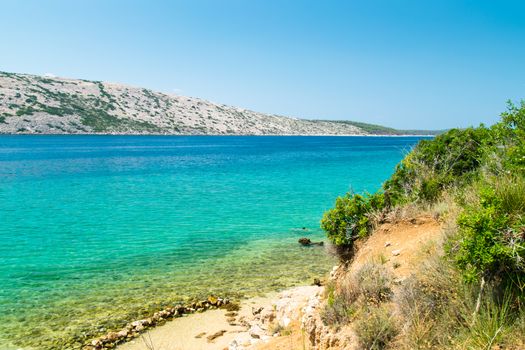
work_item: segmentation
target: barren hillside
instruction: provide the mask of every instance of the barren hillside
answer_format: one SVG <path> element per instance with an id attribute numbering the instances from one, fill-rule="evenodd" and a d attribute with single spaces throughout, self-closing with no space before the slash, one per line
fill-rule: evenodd
<path id="1" fill-rule="evenodd" d="M 217 104 L 196 98 L 170 95 L 145 89 L 110 83 L 0 72 L 0 133 L 70 134 L 85 133 L 145 134 L 171 134 L 252 135 L 364 135 L 369 133 L 353 124 L 328 121 L 312 121 L 259 113 L 240 108 Z"/>

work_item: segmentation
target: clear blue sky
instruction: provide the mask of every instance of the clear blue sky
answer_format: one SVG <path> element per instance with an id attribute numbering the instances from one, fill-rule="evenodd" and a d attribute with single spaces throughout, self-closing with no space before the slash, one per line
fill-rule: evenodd
<path id="1" fill-rule="evenodd" d="M 238 1 L 70 0 L 0 0 L 0 70 L 119 82 L 167 92 L 199 97 L 264 112 L 307 118 L 358 120 L 401 128 L 444 128 L 493 123 L 505 108 L 505 101 L 525 98 L 525 1 L 472 1 L 450 0 L 319 1 L 253 0 Z"/>

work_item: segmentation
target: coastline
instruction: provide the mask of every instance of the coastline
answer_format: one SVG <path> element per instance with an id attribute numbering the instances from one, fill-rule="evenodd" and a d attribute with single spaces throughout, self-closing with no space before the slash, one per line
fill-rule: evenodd
<path id="1" fill-rule="evenodd" d="M 161 133 L 26 133 L 22 132 L 18 133 L 0 133 L 0 136 L 169 136 L 192 137 L 202 137 L 206 136 L 221 137 L 434 137 L 437 135 L 429 134 L 396 134 L 392 135 L 378 134 L 183 134 Z"/>
<path id="2" fill-rule="evenodd" d="M 117 346 L 116 350 L 148 350 L 153 348 L 157 350 L 194 350 L 198 349 L 215 350 L 229 349 L 236 350 L 260 349 L 268 346 L 273 349 L 272 343 L 279 341 L 279 337 L 290 332 L 300 324 L 301 318 L 307 307 L 317 303 L 323 291 L 323 287 L 303 285 L 289 288 L 279 292 L 272 292 L 262 297 L 249 298 L 241 301 L 239 310 L 235 312 L 222 309 L 209 310 L 201 313 L 196 313 L 177 318 L 151 329 L 137 337 Z"/>

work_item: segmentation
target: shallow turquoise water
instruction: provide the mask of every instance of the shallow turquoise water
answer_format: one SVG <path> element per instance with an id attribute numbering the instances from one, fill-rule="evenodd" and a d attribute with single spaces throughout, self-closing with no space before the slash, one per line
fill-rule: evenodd
<path id="1" fill-rule="evenodd" d="M 234 297 L 245 297 L 302 283 L 325 273 L 335 261 L 320 248 L 303 248 L 296 243 L 298 238 L 306 235 L 316 240 L 324 238 L 319 225 L 323 212 L 332 205 L 336 197 L 351 189 L 355 191 L 375 191 L 391 173 L 395 165 L 419 139 L 413 137 L 229 137 L 93 136 L 0 136 L 0 348 L 25 348 L 48 349 L 75 348 L 94 335 L 119 326 L 167 304 L 212 293 Z"/>

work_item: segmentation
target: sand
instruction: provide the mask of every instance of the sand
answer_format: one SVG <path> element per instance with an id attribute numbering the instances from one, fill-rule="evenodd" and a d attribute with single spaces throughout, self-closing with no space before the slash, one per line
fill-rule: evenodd
<path id="1" fill-rule="evenodd" d="M 198 350 L 202 349 L 211 350 L 228 348 L 228 346 L 235 338 L 250 338 L 248 333 L 246 327 L 237 322 L 238 325 L 232 326 L 227 321 L 226 310 L 217 309 L 199 313 L 191 314 L 168 322 L 164 325 L 155 328 L 150 330 L 142 336 L 117 347 L 118 350 Z M 252 308 L 256 309 L 270 304 L 272 299 L 276 297 L 277 293 L 273 293 L 263 297 L 248 299 L 241 303 L 241 308 L 236 319 L 238 320 L 242 317 L 248 319 L 252 317 Z M 210 341 L 207 337 L 222 331 L 226 331 L 223 335 L 219 336 L 215 339 Z"/>
<path id="2" fill-rule="evenodd" d="M 278 293 L 273 293 L 263 297 L 248 299 L 241 303 L 241 308 L 235 318 L 235 326 L 227 322 L 228 315 L 226 310 L 211 310 L 175 319 L 163 325 L 150 330 L 142 336 L 122 345 L 118 346 L 117 350 L 198 350 L 202 349 L 211 350 L 234 349 L 289 349 L 305 342 L 304 336 L 300 330 L 301 319 L 304 309 L 311 301 L 322 293 L 322 287 L 314 286 L 302 286 L 291 288 Z M 281 329 L 287 329 L 282 336 L 272 335 L 272 328 L 276 326 L 280 324 Z M 218 336 L 213 339 L 208 338 L 214 335 Z"/>

